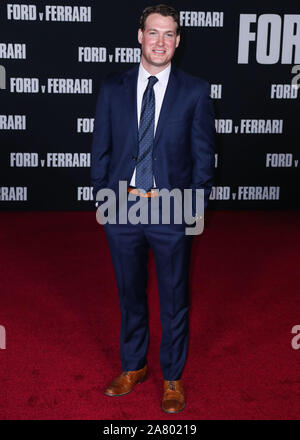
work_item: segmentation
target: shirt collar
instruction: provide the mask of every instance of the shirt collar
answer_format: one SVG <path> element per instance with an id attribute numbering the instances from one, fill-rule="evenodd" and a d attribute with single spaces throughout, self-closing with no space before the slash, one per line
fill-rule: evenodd
<path id="1" fill-rule="evenodd" d="M 171 70 L 171 62 L 166 68 L 155 75 L 161 85 L 166 85 L 168 81 L 170 72 Z M 139 75 L 139 80 L 141 80 L 144 82 L 148 82 L 148 77 L 152 75 L 143 67 L 141 61 L 139 67 L 139 72 L 138 77 Z"/>

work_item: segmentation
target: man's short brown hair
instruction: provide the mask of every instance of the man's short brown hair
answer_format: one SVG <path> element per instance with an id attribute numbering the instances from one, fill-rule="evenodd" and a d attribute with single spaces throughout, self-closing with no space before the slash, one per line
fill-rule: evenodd
<path id="1" fill-rule="evenodd" d="M 168 5 L 164 4 L 160 4 L 158 5 L 150 6 L 145 8 L 143 11 L 139 21 L 139 27 L 143 32 L 145 29 L 145 23 L 147 18 L 150 14 L 157 13 L 162 15 L 163 16 L 171 16 L 177 24 L 176 34 L 179 35 L 180 33 L 180 28 L 179 15 L 178 11 L 174 8 Z"/>

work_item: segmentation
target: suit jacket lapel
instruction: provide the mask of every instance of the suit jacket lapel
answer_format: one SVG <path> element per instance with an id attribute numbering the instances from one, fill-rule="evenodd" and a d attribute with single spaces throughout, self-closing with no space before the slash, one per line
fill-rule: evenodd
<path id="1" fill-rule="evenodd" d="M 124 79 L 124 83 L 127 97 L 127 101 L 128 107 L 120 109 L 122 112 L 126 112 L 129 117 L 129 130 L 132 134 L 133 144 L 136 150 L 136 156 L 138 156 L 138 133 L 137 110 L 137 83 L 138 77 L 139 65 L 138 65 L 126 72 L 126 75 Z"/>
<path id="2" fill-rule="evenodd" d="M 171 69 L 167 86 L 162 104 L 158 121 L 155 134 L 154 141 L 154 148 L 156 147 L 160 136 L 162 131 L 165 126 L 165 124 L 173 106 L 176 97 L 176 93 L 178 81 L 176 75 L 176 70 L 175 66 L 171 63 Z"/>

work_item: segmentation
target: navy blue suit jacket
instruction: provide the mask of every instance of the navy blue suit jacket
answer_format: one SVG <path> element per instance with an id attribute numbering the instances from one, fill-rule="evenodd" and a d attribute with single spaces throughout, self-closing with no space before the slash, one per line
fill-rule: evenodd
<path id="1" fill-rule="evenodd" d="M 213 183 L 215 156 L 215 126 L 213 105 L 210 96 L 210 85 L 204 80 L 190 75 L 177 68 L 172 64 L 168 83 L 165 93 L 154 138 L 153 155 L 153 169 L 156 185 L 159 189 L 166 188 L 170 190 L 174 188 L 203 188 L 205 196 L 205 209 Z M 91 181 L 93 188 L 93 194 L 95 201 L 98 189 L 111 188 L 118 194 L 119 180 L 126 180 L 129 185 L 136 163 L 138 152 L 137 95 L 138 64 L 126 71 L 115 75 L 103 81 L 99 94 L 94 125 L 94 131 L 91 155 Z"/>

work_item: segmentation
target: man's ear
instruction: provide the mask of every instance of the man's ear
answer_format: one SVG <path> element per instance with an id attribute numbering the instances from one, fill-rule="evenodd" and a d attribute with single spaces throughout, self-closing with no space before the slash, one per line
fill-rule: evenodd
<path id="1" fill-rule="evenodd" d="M 142 30 L 140 29 L 138 29 L 138 41 L 141 45 L 142 44 L 143 34 Z"/>
<path id="2" fill-rule="evenodd" d="M 176 36 L 176 48 L 177 48 L 180 42 L 180 34 Z"/>

